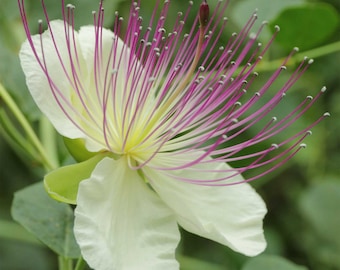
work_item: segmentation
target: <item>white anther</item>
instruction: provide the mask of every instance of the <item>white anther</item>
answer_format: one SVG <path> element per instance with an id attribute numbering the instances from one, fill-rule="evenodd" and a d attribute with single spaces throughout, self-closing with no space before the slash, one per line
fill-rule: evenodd
<path id="1" fill-rule="evenodd" d="M 300 145 L 301 148 L 306 148 L 307 146 L 307 144 L 303 143 L 301 144 Z"/>
<path id="2" fill-rule="evenodd" d="M 277 117 L 273 116 L 275 117 L 272 117 L 272 121 L 275 122 L 277 121 Z"/>
<path id="3" fill-rule="evenodd" d="M 256 39 L 256 33 L 250 33 L 249 38 L 252 39 Z"/>
<path id="4" fill-rule="evenodd" d="M 330 117 L 330 113 L 328 112 L 327 112 L 322 115 L 325 117 Z"/>
<path id="5" fill-rule="evenodd" d="M 274 26 L 274 27 L 277 32 L 279 32 L 280 31 L 280 27 L 277 25 Z"/>
<path id="6" fill-rule="evenodd" d="M 270 145 L 272 146 L 271 147 L 275 148 L 273 149 L 278 149 L 279 147 L 279 145 L 274 143 Z"/>
<path id="7" fill-rule="evenodd" d="M 203 66 L 200 66 L 198 67 L 199 71 L 203 72 L 205 69 Z"/>
<path id="8" fill-rule="evenodd" d="M 323 92 L 323 93 L 327 90 L 326 86 L 324 86 L 321 88 L 321 92 Z"/>
<path id="9" fill-rule="evenodd" d="M 307 136 L 308 135 L 312 135 L 312 131 L 311 130 L 307 130 L 309 131 L 306 131 Z"/>
<path id="10" fill-rule="evenodd" d="M 310 65 L 314 62 L 314 59 L 310 59 L 308 62 L 309 66 Z"/>

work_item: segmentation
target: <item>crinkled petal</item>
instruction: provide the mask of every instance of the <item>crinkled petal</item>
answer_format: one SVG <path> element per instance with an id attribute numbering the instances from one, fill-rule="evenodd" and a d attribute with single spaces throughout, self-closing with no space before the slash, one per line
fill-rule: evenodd
<path id="1" fill-rule="evenodd" d="M 59 133 L 68 138 L 74 139 L 79 138 L 84 139 L 86 147 L 90 152 L 97 152 L 105 148 L 104 138 L 98 135 L 102 128 L 99 124 L 102 118 L 102 110 L 101 105 L 97 98 L 95 90 L 90 83 L 94 80 L 94 76 L 88 72 L 83 54 L 81 50 L 85 45 L 81 47 L 78 33 L 62 21 L 56 20 L 49 23 L 49 29 L 42 34 L 32 36 L 32 44 L 27 39 L 23 44 L 19 55 L 22 67 L 26 77 L 26 82 L 32 96 L 40 110 L 47 116 Z M 93 41 L 88 40 L 88 42 L 96 43 Z"/>
<path id="2" fill-rule="evenodd" d="M 214 172 L 208 173 L 208 170 L 227 170 L 231 168 L 225 163 L 214 163 L 197 164 L 191 168 L 178 171 L 158 171 L 145 167 L 143 171 L 150 181 L 151 185 L 157 192 L 166 204 L 176 212 L 178 222 L 182 227 L 188 231 L 228 246 L 234 250 L 249 256 L 255 256 L 264 250 L 266 246 L 266 242 L 263 234 L 262 221 L 266 213 L 266 206 L 262 199 L 249 184 L 245 183 L 227 186 L 204 186 L 193 184 L 176 179 L 168 175 L 171 173 L 177 177 L 181 177 L 206 180 L 220 178 L 225 176 L 226 172 Z M 231 179 L 237 182 L 243 180 L 241 176 Z M 200 152 L 195 156 L 200 156 Z"/>
<path id="3" fill-rule="evenodd" d="M 41 35 L 35 35 L 31 37 L 41 66 L 38 61 L 27 39 L 23 44 L 19 54 L 21 65 L 25 74 L 27 85 L 32 96 L 40 110 L 47 116 L 59 133 L 70 138 L 84 138 L 83 132 L 73 124 L 70 120 L 64 113 L 56 101 L 52 91 L 50 82 L 53 81 L 54 85 L 66 99 L 70 99 L 70 84 L 65 75 L 65 71 L 69 72 L 70 65 L 69 54 L 65 40 L 64 21 L 50 21 L 50 30 L 46 31 Z M 54 45 L 50 31 L 51 29 L 55 41 Z M 42 66 L 47 66 L 45 73 Z M 62 61 L 66 70 L 61 66 Z M 57 53 L 56 48 L 57 46 L 59 55 Z M 44 59 L 43 55 L 47 56 Z"/>
<path id="4" fill-rule="evenodd" d="M 89 179 L 85 180 L 80 183 L 75 214 L 75 223 L 74 230 L 76 238 L 85 259 L 91 267 L 97 270 L 139 270 L 143 269 L 152 270 L 174 270 L 179 269 L 174 253 L 180 238 L 177 224 L 173 212 L 160 199 L 154 191 L 149 188 L 136 171 L 130 170 L 127 165 L 125 158 L 115 160 L 105 157 L 97 166 Z"/>

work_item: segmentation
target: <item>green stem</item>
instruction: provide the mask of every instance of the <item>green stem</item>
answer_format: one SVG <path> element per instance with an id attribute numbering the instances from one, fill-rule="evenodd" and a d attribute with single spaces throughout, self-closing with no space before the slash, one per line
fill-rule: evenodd
<path id="1" fill-rule="evenodd" d="M 86 265 L 86 262 L 85 261 L 81 256 L 78 260 L 74 270 L 81 270 L 85 269 Z"/>
<path id="2" fill-rule="evenodd" d="M 0 108 L 0 124 L 1 122 L 0 133 L 1 131 L 3 137 L 8 143 L 14 149 L 19 152 L 23 152 L 24 156 L 30 155 L 32 159 L 39 160 L 38 155 L 34 148 L 23 136 L 19 133 L 11 120 L 8 116 L 6 112 Z"/>
<path id="3" fill-rule="evenodd" d="M 301 52 L 297 53 L 290 59 L 286 65 L 287 66 L 293 66 L 302 61 L 306 56 L 310 59 L 314 58 L 318 58 L 327 55 L 337 52 L 340 52 L 340 41 L 339 41 L 327 45 L 306 51 Z M 282 64 L 284 60 L 284 58 L 280 58 L 272 61 L 264 61 L 258 65 L 258 66 L 255 71 L 260 72 L 271 71 L 275 70 Z"/>
<path id="4" fill-rule="evenodd" d="M 2 85 L 0 82 L 0 97 L 8 107 L 23 129 L 27 136 L 29 141 L 31 141 L 32 145 L 36 148 L 42 160 L 41 160 L 43 164 L 47 170 L 51 170 L 57 167 L 57 164 L 50 160 L 47 155 L 44 148 L 41 143 L 28 121 L 23 114 L 14 101 Z"/>
<path id="5" fill-rule="evenodd" d="M 72 259 L 67 258 L 60 256 L 58 258 L 58 267 L 59 265 L 58 269 L 61 270 L 73 270 L 73 264 Z"/>
<path id="6" fill-rule="evenodd" d="M 51 162 L 55 167 L 59 167 L 58 152 L 57 141 L 56 132 L 50 121 L 46 118 L 48 117 L 43 116 L 40 120 L 40 126 L 39 124 L 40 130 L 40 136 L 42 144 L 44 147 L 45 151 L 49 158 Z"/>

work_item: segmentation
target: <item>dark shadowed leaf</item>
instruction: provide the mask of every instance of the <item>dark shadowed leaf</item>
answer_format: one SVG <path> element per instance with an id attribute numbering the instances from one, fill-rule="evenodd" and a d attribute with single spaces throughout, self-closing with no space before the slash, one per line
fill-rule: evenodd
<path id="1" fill-rule="evenodd" d="M 80 251 L 73 235 L 73 223 L 74 219 L 73 212 L 70 206 L 66 204 L 57 202 L 49 197 L 44 189 L 42 182 L 39 182 L 15 193 L 15 194 L 12 206 L 12 217 L 41 241 L 58 254 L 64 257 L 71 258 L 76 258 L 80 256 Z"/>

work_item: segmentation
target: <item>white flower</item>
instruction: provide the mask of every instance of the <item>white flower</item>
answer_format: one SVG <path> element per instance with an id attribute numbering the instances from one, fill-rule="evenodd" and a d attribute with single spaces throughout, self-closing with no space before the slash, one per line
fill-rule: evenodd
<path id="1" fill-rule="evenodd" d="M 208 7 L 204 2 L 200 10 L 201 29 L 180 39 L 183 24 L 178 20 L 170 34 L 165 33 L 164 20 L 159 18 L 153 37 L 149 30 L 143 33 L 137 5 L 132 6 L 127 32 L 123 40 L 118 38 L 120 26 L 118 17 L 113 32 L 102 27 L 102 11 L 96 14 L 97 25 L 81 27 L 78 33 L 67 21 L 48 21 L 49 30 L 37 35 L 31 35 L 25 20 L 23 5 L 21 9 L 28 40 L 23 44 L 20 54 L 21 65 L 25 73 L 28 87 L 36 103 L 61 135 L 73 139 L 83 139 L 88 151 L 110 153 L 100 160 L 88 179 L 84 179 L 79 185 L 75 215 L 74 233 L 85 259 L 92 268 L 100 270 L 123 269 L 171 270 L 180 268 L 174 256 L 180 237 L 177 224 L 188 231 L 228 246 L 235 251 L 251 256 L 257 255 L 265 249 L 266 243 L 263 235 L 262 222 L 267 208 L 260 197 L 242 177 L 240 173 L 280 160 L 282 154 L 270 159 L 265 159 L 268 153 L 275 151 L 278 147 L 298 138 L 298 142 L 282 153 L 286 154 L 300 149 L 299 142 L 307 135 L 305 130 L 290 139 L 255 153 L 236 157 L 240 151 L 269 138 L 291 125 L 290 117 L 276 124 L 273 118 L 254 138 L 232 145 L 226 144 L 268 115 L 270 109 L 278 103 L 287 89 L 287 84 L 262 108 L 246 117 L 245 114 L 268 89 L 267 84 L 243 105 L 238 101 L 246 94 L 245 80 L 252 77 L 254 66 L 249 66 L 233 79 L 234 73 L 255 43 L 255 37 L 246 38 L 250 27 L 243 29 L 240 38 L 236 37 L 209 63 L 208 58 L 214 48 L 214 41 L 209 37 L 208 30 L 217 28 L 207 21 Z M 226 162 L 256 158 L 243 168 L 231 168 Z M 233 63 L 234 52 L 244 41 L 248 41 Z M 218 22 L 226 6 L 221 4 L 214 16 Z M 208 57 L 201 59 L 203 50 L 208 50 Z M 268 83 L 273 82 L 280 72 L 276 72 Z M 68 14 L 73 14 L 73 7 L 68 5 Z M 200 59 L 206 68 L 197 67 Z M 253 54 L 249 60 L 259 61 Z M 304 72 L 304 64 L 296 72 Z M 251 25 L 255 19 L 254 15 L 250 20 Z"/>

